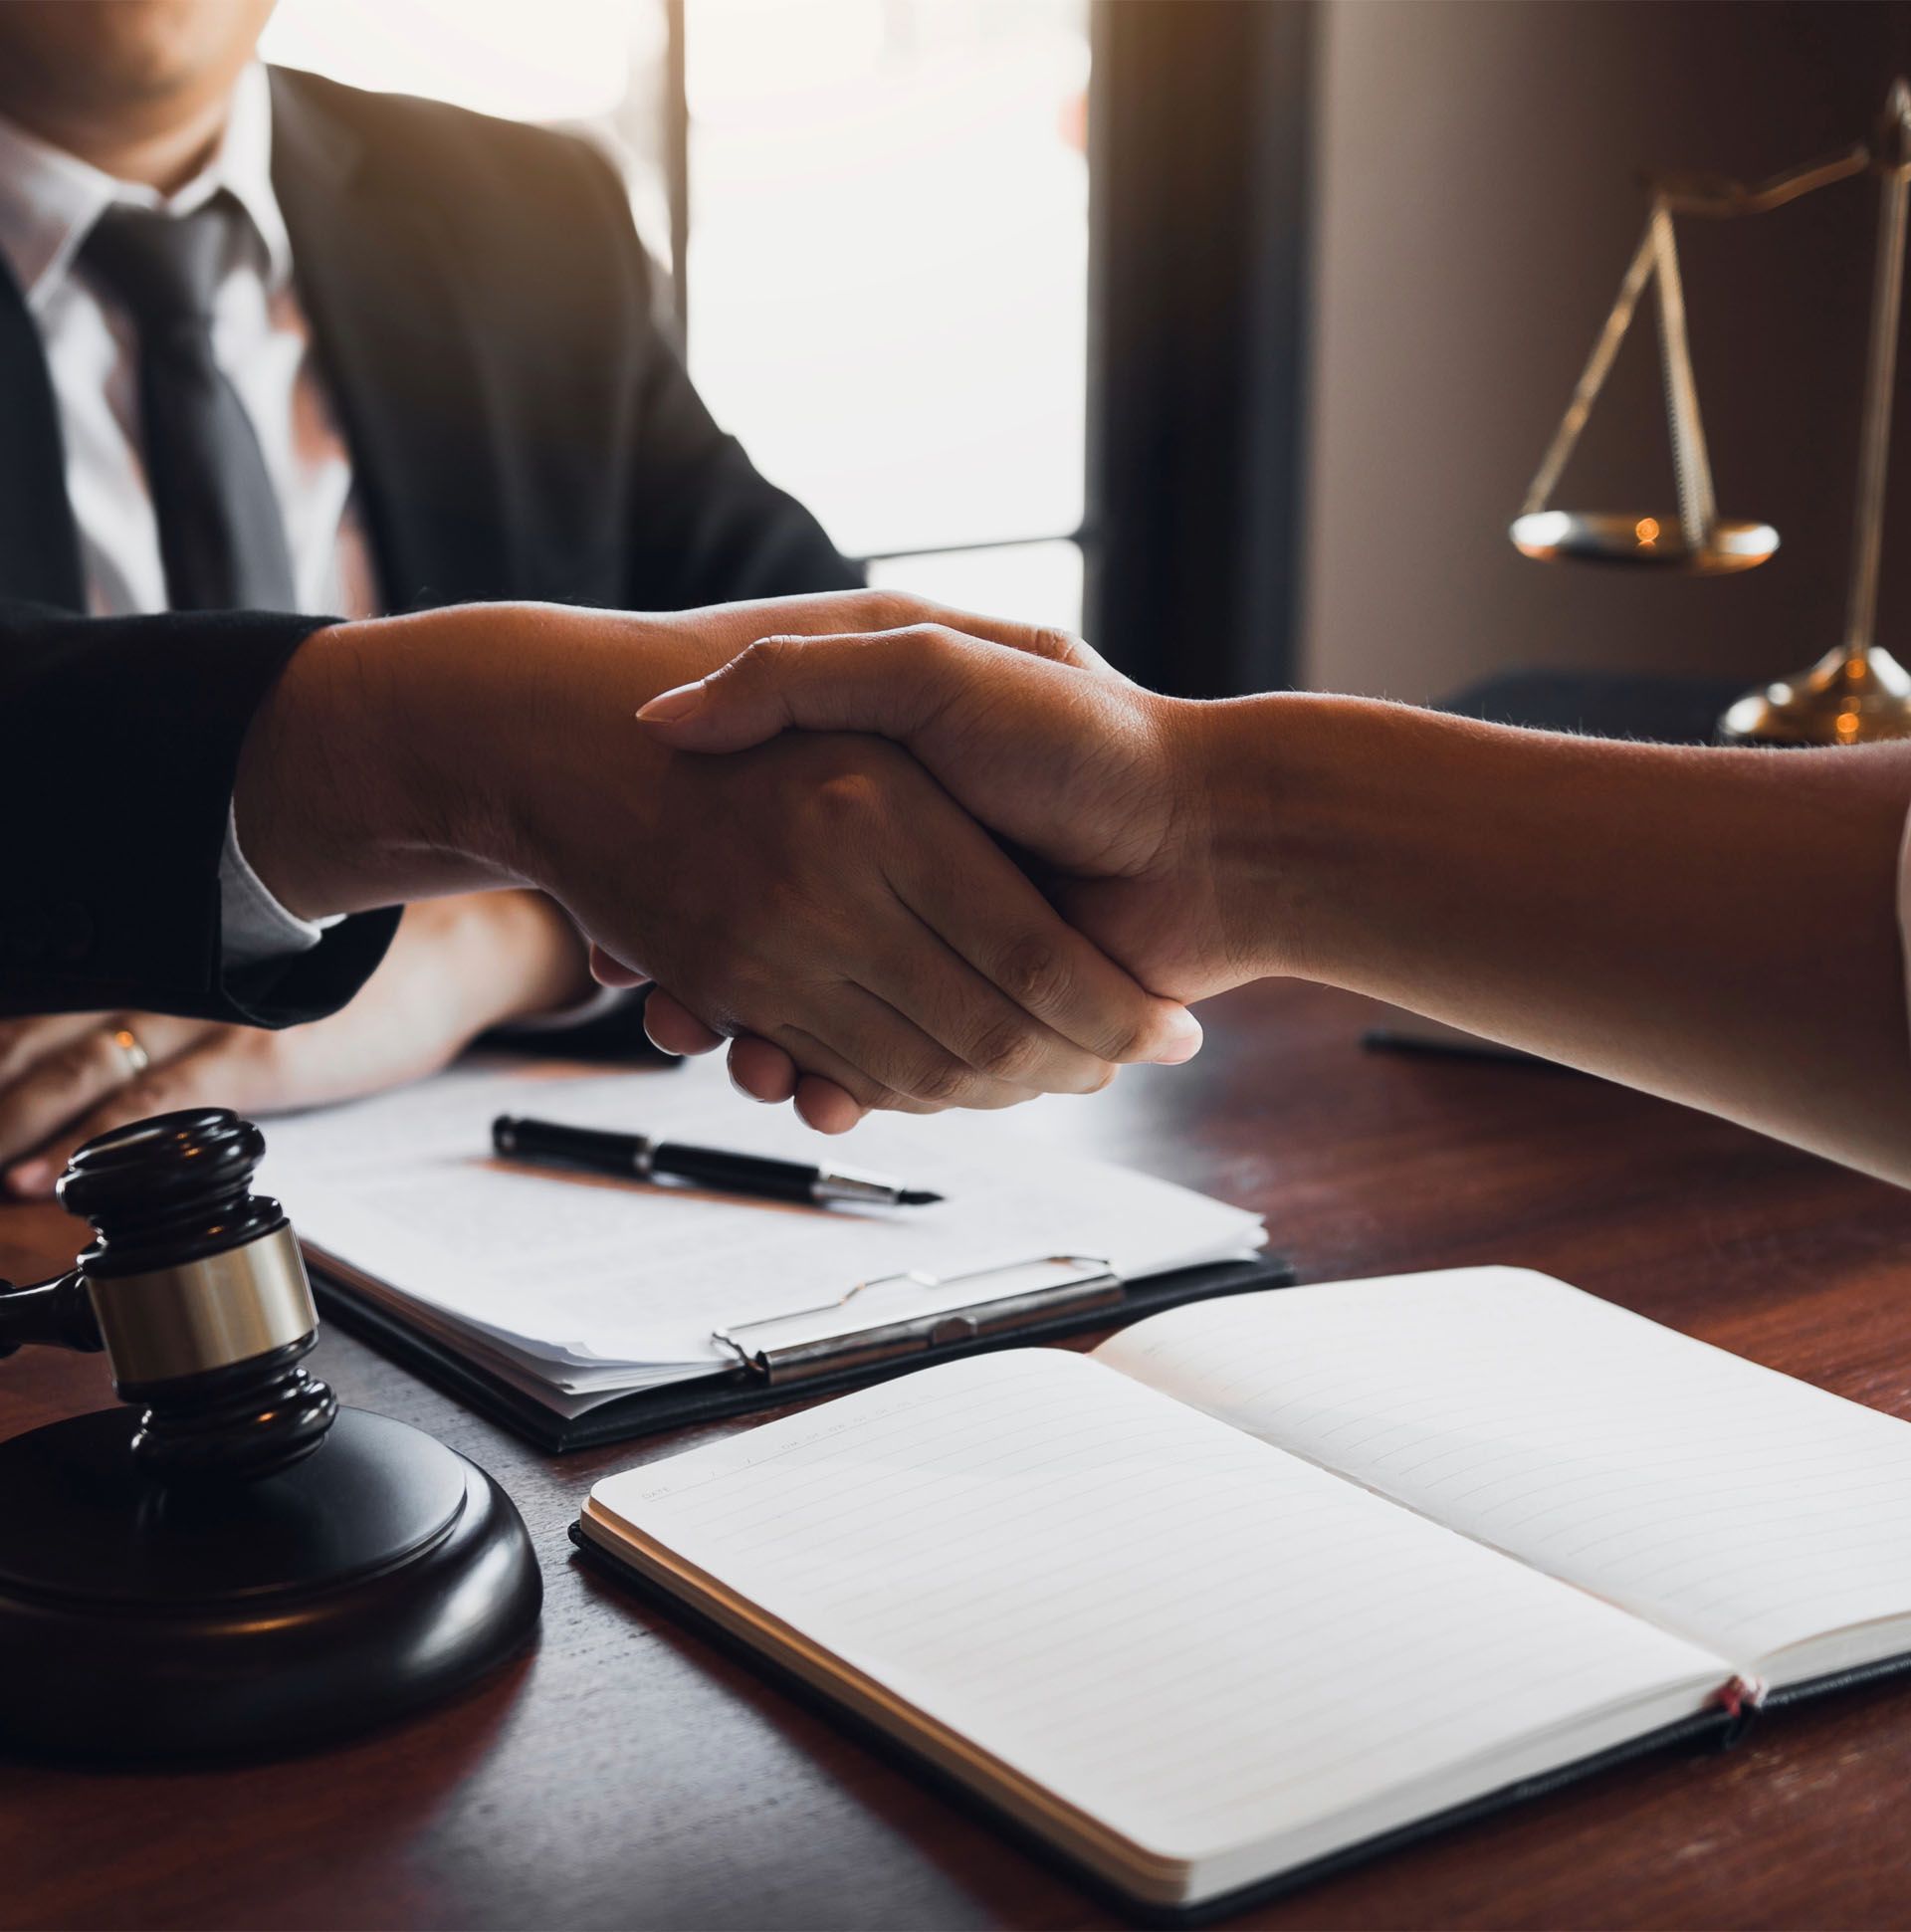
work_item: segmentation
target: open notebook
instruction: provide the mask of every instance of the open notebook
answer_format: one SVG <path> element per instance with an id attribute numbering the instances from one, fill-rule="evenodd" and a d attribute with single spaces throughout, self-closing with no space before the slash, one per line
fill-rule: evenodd
<path id="1" fill-rule="evenodd" d="M 501 1418 L 523 1422 L 525 1407 L 549 1416 L 548 1446 L 571 1446 L 561 1426 L 636 1393 L 725 1375 L 736 1367 L 713 1331 L 793 1315 L 837 1300 L 856 1284 L 916 1272 L 939 1282 L 1058 1255 L 1093 1257 L 1130 1282 L 1245 1254 L 1265 1239 L 1259 1217 L 1157 1178 L 1058 1152 L 991 1116 L 874 1117 L 840 1142 L 813 1134 L 789 1112 L 743 1102 L 716 1061 L 590 1078 L 558 1064 L 457 1070 L 393 1095 L 272 1124 L 263 1181 L 283 1198 L 313 1261 L 393 1339 L 409 1334 L 523 1399 Z M 492 1157 L 491 1121 L 504 1112 L 886 1173 L 947 1196 L 934 1207 L 826 1209 L 518 1166 Z M 910 1288 L 911 1305 L 929 1306 L 940 1290 Z M 974 1299 L 973 1286 L 949 1289 L 951 1305 Z"/>
<path id="2" fill-rule="evenodd" d="M 1134 1325 L 1090 1356 L 1034 1348 L 939 1367 L 600 1482 L 583 1510 L 578 1541 L 688 1605 L 895 1737 L 1108 1883 L 1158 1907 L 1208 1905 L 1498 1795 L 1514 1797 L 1625 1750 L 1706 1728 L 1911 1649 L 1911 1426 L 1686 1338 L 1538 1274 L 1490 1267 L 1285 1290 L 1193 1305 Z"/>

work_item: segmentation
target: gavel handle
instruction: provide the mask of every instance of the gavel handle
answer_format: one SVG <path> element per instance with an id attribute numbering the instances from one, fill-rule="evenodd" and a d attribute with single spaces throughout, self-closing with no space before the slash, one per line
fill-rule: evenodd
<path id="1" fill-rule="evenodd" d="M 51 1280 L 19 1287 L 0 1281 L 0 1359 L 9 1356 L 21 1347 L 31 1344 L 57 1347 L 79 1352 L 98 1352 L 104 1347 L 83 1272 L 75 1270 Z"/>

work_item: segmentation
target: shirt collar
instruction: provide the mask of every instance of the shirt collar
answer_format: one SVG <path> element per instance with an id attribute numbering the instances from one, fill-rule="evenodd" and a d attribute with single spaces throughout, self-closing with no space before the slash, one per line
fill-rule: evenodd
<path id="1" fill-rule="evenodd" d="M 123 204 L 189 214 L 224 189 L 244 208 L 265 254 L 269 290 L 275 294 L 289 282 L 292 267 L 289 235 L 271 182 L 272 110 L 270 86 L 263 66 L 255 61 L 241 74 L 232 95 L 225 126 L 205 167 L 170 198 L 144 185 L 120 181 L 0 116 L 0 252 L 32 309 L 42 307 L 63 280 L 80 246 L 108 205 Z"/>

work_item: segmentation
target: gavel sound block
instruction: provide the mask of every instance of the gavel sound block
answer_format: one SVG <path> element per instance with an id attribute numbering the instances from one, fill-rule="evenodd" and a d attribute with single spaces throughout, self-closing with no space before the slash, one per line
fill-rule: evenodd
<path id="1" fill-rule="evenodd" d="M 61 1200 L 97 1230 L 71 1274 L 23 1289 L 0 1284 L 0 1356 L 28 1343 L 106 1351 L 122 1407 L 69 1419 L 0 1443 L 0 1746 L 86 1761 L 281 1753 L 383 1722 L 449 1694 L 522 1645 L 535 1626 L 542 1585 L 518 1511 L 484 1471 L 427 1435 L 394 1420 L 343 1407 L 304 1366 L 318 1323 L 297 1240 L 278 1202 L 249 1190 L 265 1142 L 257 1128 L 220 1109 L 159 1116 L 99 1138 L 79 1151 L 60 1184 Z"/>

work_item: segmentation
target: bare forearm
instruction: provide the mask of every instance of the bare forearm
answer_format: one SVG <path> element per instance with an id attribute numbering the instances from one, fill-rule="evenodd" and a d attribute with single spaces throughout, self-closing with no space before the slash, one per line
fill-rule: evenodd
<path id="1" fill-rule="evenodd" d="M 255 719 L 244 746 L 234 791 L 235 816 L 252 865 L 280 900 L 301 917 L 318 917 L 507 883 L 511 870 L 479 847 L 483 791 L 471 783 L 471 771 L 445 765 L 444 745 L 458 734 L 446 711 L 460 689 L 448 657 L 447 612 L 340 626 L 317 634 L 300 649 Z"/>
<path id="2" fill-rule="evenodd" d="M 509 885 L 552 886 L 553 821 L 587 813 L 586 800 L 607 795 L 606 757 L 637 793 L 657 757 L 627 726 L 632 713 L 657 692 L 720 661 L 723 645 L 704 643 L 694 629 L 530 605 L 466 606 L 330 628 L 302 645 L 248 733 L 235 787 L 235 809 L 247 855 L 268 886 L 297 914 L 312 917 Z"/>
<path id="3" fill-rule="evenodd" d="M 1810 754 L 1642 747 L 1520 733 L 1391 706 L 1314 697 L 1277 697 L 1209 709 L 1217 790 L 1217 886 L 1236 914 L 1230 946 L 1257 970 L 1295 972 L 1369 992 L 1506 1042 L 1710 1110 L 1895 1180 L 1911 1181 L 1911 1076 L 1895 890 L 1897 852 L 1911 793 L 1911 747 Z"/>

